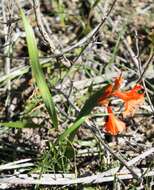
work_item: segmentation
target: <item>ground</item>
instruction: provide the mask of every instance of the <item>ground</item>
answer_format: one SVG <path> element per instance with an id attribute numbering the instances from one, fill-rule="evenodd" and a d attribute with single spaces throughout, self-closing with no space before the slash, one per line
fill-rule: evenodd
<path id="1" fill-rule="evenodd" d="M 7 189 L 34 189 L 34 181 L 28 178 L 30 175 L 37 174 L 57 175 L 57 184 L 63 184 L 58 174 L 62 174 L 66 183 L 62 186 L 54 186 L 44 183 L 35 186 L 36 189 L 116 189 L 152 189 L 154 172 L 153 166 L 154 120 L 153 116 L 154 110 L 154 88 L 153 84 L 154 78 L 154 0 L 133 0 L 114 0 L 86 0 L 54 0 L 12 1 L 7 0 L 0 2 L 0 95 L 0 155 L 1 169 L 0 188 Z M 115 117 L 125 123 L 126 127 L 123 133 L 113 136 L 103 130 L 109 116 L 105 106 L 99 105 L 95 94 L 109 83 L 113 85 L 115 80 L 122 73 L 123 81 L 120 87 L 123 92 L 132 89 L 136 83 L 144 87 L 144 100 L 134 108 L 136 113 L 127 118 L 123 118 L 124 101 L 114 96 L 110 97 L 110 101 Z M 40 70 L 35 70 L 30 52 L 34 52 L 33 47 L 29 45 L 27 40 L 31 34 L 25 33 L 27 25 L 25 25 L 21 10 L 26 16 L 35 36 L 39 55 L 37 64 L 41 65 Z M 37 79 L 41 69 L 43 72 L 44 82 L 41 88 L 47 87 L 50 93 L 49 100 L 51 106 L 47 107 L 46 98 L 47 90 L 41 90 Z M 52 114 L 55 108 L 58 119 L 58 128 L 54 127 Z M 75 182 L 71 181 L 72 186 L 67 187 L 67 179 L 73 180 L 74 176 L 79 179 L 79 185 L 74 186 Z M 25 179 L 27 183 L 19 182 L 19 174 L 26 175 Z M 20 160 L 22 164 L 11 163 L 9 167 L 5 164 Z M 13 175 L 18 178 L 13 178 L 14 182 L 8 182 Z M 112 168 L 118 168 L 115 172 L 110 172 Z M 109 170 L 110 174 L 103 174 Z M 99 173 L 107 177 L 99 176 Z M 71 133 L 69 128 L 74 129 Z M 94 174 L 95 179 L 91 180 Z M 88 106 L 82 109 L 86 105 L 86 101 Z M 125 170 L 120 170 L 125 166 Z M 87 116 L 86 120 L 83 116 Z"/>

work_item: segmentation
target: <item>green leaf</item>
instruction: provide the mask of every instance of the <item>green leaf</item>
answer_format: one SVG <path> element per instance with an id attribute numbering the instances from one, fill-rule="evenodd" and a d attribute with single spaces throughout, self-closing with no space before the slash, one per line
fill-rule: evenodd
<path id="1" fill-rule="evenodd" d="M 25 128 L 37 128 L 41 126 L 34 123 L 30 120 L 22 120 L 24 121 L 20 121 L 8 122 L 0 122 L 0 125 L 3 126 L 11 128 L 16 128 L 20 129 Z"/>
<path id="2" fill-rule="evenodd" d="M 84 122 L 87 117 L 82 117 L 79 119 L 67 129 L 65 131 L 58 139 L 56 142 L 57 145 L 61 147 L 63 147 L 63 153 L 66 157 L 70 159 L 73 158 L 74 154 L 74 152 L 72 144 L 71 144 L 74 138 L 75 137 L 70 134 L 72 134 L 79 128 L 82 123 L 84 123 Z"/>
<path id="3" fill-rule="evenodd" d="M 63 146 L 65 150 L 64 151 L 65 156 L 68 158 L 72 158 L 74 155 L 74 151 L 72 145 L 72 143 L 76 134 L 78 130 L 81 125 L 82 124 L 83 124 L 90 114 L 94 107 L 98 105 L 98 99 L 102 96 L 104 91 L 108 85 L 105 86 L 97 91 L 91 96 L 88 99 L 85 103 L 80 112 L 75 122 L 71 126 L 67 128 L 64 132 L 58 139 L 56 143 Z"/>
<path id="4" fill-rule="evenodd" d="M 58 128 L 58 123 L 57 116 L 54 103 L 52 97 L 45 79 L 43 71 L 41 66 L 39 62 L 38 55 L 38 51 L 36 41 L 33 30 L 27 18 L 22 10 L 20 10 L 26 34 L 26 38 L 27 42 L 29 55 L 32 68 L 33 75 L 35 79 L 36 83 L 38 87 L 43 100 L 47 110 L 50 116 L 53 123 L 54 127 Z"/>
<path id="5" fill-rule="evenodd" d="M 60 136 L 59 141 L 65 141 L 67 138 L 71 143 L 74 139 L 74 137 L 77 131 L 81 125 L 90 114 L 94 107 L 98 105 L 98 99 L 102 96 L 104 91 L 108 85 L 105 85 L 105 86 L 97 91 L 91 96 L 88 99 L 85 103 L 80 112 L 74 124 L 73 124 L 64 131 L 64 133 Z"/>
<path id="6" fill-rule="evenodd" d="M 64 133 L 59 137 L 58 141 L 61 142 L 67 141 L 68 138 L 70 142 L 70 139 L 71 141 L 70 136 L 71 134 L 78 129 L 83 122 L 84 122 L 87 117 L 81 117 L 81 118 L 76 121 L 76 122 L 66 129 Z"/>
<path id="7" fill-rule="evenodd" d="M 77 120 L 84 116 L 87 116 L 91 113 L 92 109 L 98 105 L 98 99 L 103 95 L 104 91 L 108 85 L 105 85 L 104 87 L 96 91 L 93 95 L 89 97 L 87 101 L 86 101 L 79 114 L 77 118 Z"/>

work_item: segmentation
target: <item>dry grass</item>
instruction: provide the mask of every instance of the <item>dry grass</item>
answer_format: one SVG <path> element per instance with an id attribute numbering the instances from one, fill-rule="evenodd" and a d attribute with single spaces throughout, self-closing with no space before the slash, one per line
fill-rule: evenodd
<path id="1" fill-rule="evenodd" d="M 140 1 L 116 0 L 118 1 L 107 0 L 103 1 L 99 0 L 74 0 L 68 1 L 64 0 L 20 1 L 3 0 L 0 4 L 0 100 L 0 120 L 6 124 L 0 127 L 0 153 L 1 163 L 0 168 L 1 172 L 0 183 L 2 189 L 13 188 L 34 189 L 34 183 L 36 189 L 48 189 L 46 185 L 60 185 L 74 184 L 78 182 L 80 185 L 53 187 L 59 189 L 118 189 L 152 189 L 154 172 L 153 150 L 154 122 L 153 118 L 154 108 L 153 102 L 154 98 L 154 88 L 153 84 L 154 76 L 154 6 L 153 0 Z M 103 107 L 98 106 L 89 108 L 89 103 L 83 115 L 81 111 L 87 99 L 96 91 L 101 89 L 107 82 L 111 82 L 122 71 L 124 78 L 123 89 L 128 89 L 138 82 L 143 85 L 146 93 L 145 101 L 133 118 L 126 119 L 127 131 L 123 134 L 114 139 L 104 133 L 102 129 L 105 121 L 106 111 Z M 45 82 L 50 91 L 58 118 L 58 129 L 54 128 L 52 117 L 43 97 L 47 93 L 42 93 L 37 78 L 37 73 L 32 79 L 30 60 L 33 60 L 29 56 L 33 48 L 27 44 L 26 39 L 25 28 L 20 14 L 19 7 L 24 11 L 33 29 L 37 43 L 38 53 L 38 64 L 42 65 Z M 121 102 L 114 98 L 113 105 L 122 106 Z M 39 176 L 41 181 L 35 178 Z M 87 116 L 84 118 L 78 115 Z M 5 122 L 13 122 L 8 124 Z M 16 163 L 17 160 L 22 160 Z"/>

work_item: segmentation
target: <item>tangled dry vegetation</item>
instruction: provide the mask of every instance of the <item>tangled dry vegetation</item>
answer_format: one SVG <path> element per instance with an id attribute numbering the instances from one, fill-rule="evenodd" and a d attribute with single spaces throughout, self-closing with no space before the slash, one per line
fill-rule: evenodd
<path id="1" fill-rule="evenodd" d="M 0 189 L 7 189 L 90 189 L 153 189 L 154 165 L 153 157 L 154 153 L 153 143 L 154 131 L 154 82 L 154 0 L 85 0 L 39 0 L 1 0 L 0 5 L 0 126 L 0 172 Z M 113 137 L 102 130 L 107 116 L 106 108 L 92 105 L 96 103 L 92 98 L 87 110 L 81 111 L 89 97 L 96 91 L 105 86 L 107 82 L 113 83 L 115 77 L 119 76 L 121 72 L 124 80 L 122 89 L 127 90 L 139 82 L 145 89 L 145 101 L 136 112 L 134 116 L 124 120 L 127 128 L 124 133 Z M 30 47 L 28 39 L 31 33 L 35 33 L 39 57 L 36 63 L 42 66 L 37 68 L 31 64 L 38 57 L 35 53 L 35 44 L 32 38 Z M 123 105 L 119 99 L 113 98 L 114 113 L 121 118 L 121 109 L 116 109 Z M 43 87 L 38 80 L 39 76 L 44 76 Z M 48 101 L 46 92 L 48 88 L 51 93 Z M 56 110 L 58 121 L 58 127 L 54 115 Z M 42 67 L 44 75 L 39 75 Z"/>

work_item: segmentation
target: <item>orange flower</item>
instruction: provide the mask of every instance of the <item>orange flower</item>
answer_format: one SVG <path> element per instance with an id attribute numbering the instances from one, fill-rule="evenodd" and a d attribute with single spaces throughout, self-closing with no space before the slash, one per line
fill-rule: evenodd
<path id="1" fill-rule="evenodd" d="M 137 100 L 130 100 L 126 102 L 125 103 L 125 111 L 123 113 L 123 117 L 132 117 L 135 113 L 138 108 L 144 103 L 144 97 L 142 97 Z"/>
<path id="2" fill-rule="evenodd" d="M 123 81 L 122 74 L 120 74 L 120 76 L 116 78 L 115 79 L 113 86 L 112 84 L 109 84 L 104 91 L 103 95 L 99 98 L 98 103 L 99 105 L 104 106 L 108 105 L 109 101 L 109 99 L 113 94 L 115 92 L 119 89 L 122 82 Z"/>
<path id="3" fill-rule="evenodd" d="M 109 114 L 106 122 L 104 126 L 104 130 L 105 132 L 115 136 L 116 135 L 123 132 L 124 131 L 126 127 L 125 123 L 120 120 L 114 116 L 113 111 L 112 113 L 112 109 L 109 105 L 107 108 Z"/>
<path id="4" fill-rule="evenodd" d="M 115 78 L 113 90 L 115 92 L 117 89 L 118 91 L 123 81 L 122 72 L 121 72 L 120 76 L 116 78 Z"/>
<path id="5" fill-rule="evenodd" d="M 144 102 L 144 89 L 141 85 L 137 84 L 130 90 L 125 92 L 122 92 L 118 90 L 113 93 L 113 97 L 114 96 L 118 97 L 124 101 L 125 105 L 125 111 L 123 112 L 123 116 L 125 117 L 129 116 L 133 116 L 135 113 L 135 112 L 140 105 Z"/>
<path id="6" fill-rule="evenodd" d="M 113 89 L 113 85 L 111 84 L 109 84 L 104 91 L 103 95 L 99 98 L 98 103 L 99 105 L 104 106 L 108 105 L 110 96 L 112 95 Z"/>

